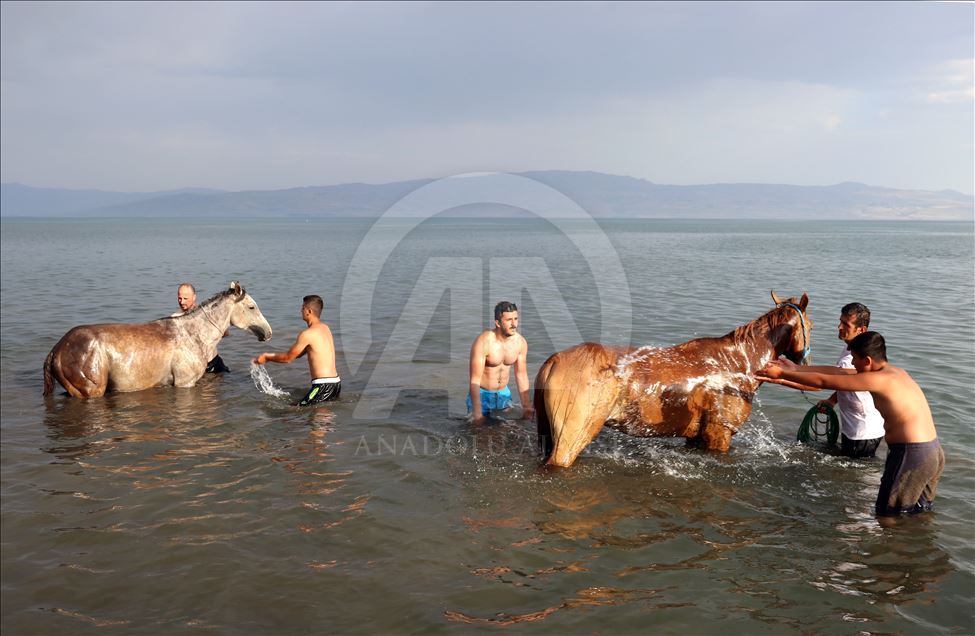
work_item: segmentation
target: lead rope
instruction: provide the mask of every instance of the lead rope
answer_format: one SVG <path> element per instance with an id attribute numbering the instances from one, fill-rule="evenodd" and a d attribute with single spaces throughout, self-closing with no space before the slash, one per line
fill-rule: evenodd
<path id="1" fill-rule="evenodd" d="M 207 320 L 218 332 L 222 334 L 224 330 L 221 330 L 219 326 L 214 323 L 207 312 L 204 306 L 200 305 L 200 309 L 204 316 Z"/>
<path id="2" fill-rule="evenodd" d="M 797 435 L 797 440 L 804 443 L 814 441 L 818 442 L 821 437 L 825 437 L 830 446 L 835 444 L 839 436 L 839 421 L 834 409 L 828 404 L 821 406 L 817 404 L 808 410 L 800 425 Z"/>

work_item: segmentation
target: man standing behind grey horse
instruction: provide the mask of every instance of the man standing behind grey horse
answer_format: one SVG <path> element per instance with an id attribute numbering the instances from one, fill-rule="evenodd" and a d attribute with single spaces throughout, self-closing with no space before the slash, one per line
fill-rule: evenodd
<path id="1" fill-rule="evenodd" d="M 182 316 L 197 307 L 196 300 L 196 291 L 194 286 L 189 283 L 181 283 L 178 288 L 177 301 L 181 311 L 171 314 L 172 317 Z M 216 373 L 229 372 L 230 370 L 225 364 L 219 355 L 215 355 L 213 359 L 208 362 L 205 373 Z M 225 332 L 224 336 L 228 335 Z"/>

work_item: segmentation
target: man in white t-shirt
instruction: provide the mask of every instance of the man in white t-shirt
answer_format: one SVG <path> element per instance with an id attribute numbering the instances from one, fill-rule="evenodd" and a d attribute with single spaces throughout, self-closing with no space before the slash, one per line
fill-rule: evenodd
<path id="1" fill-rule="evenodd" d="M 853 458 L 865 458 L 874 457 L 878 447 L 885 434 L 884 419 L 875 407 L 871 394 L 866 391 L 836 391 L 827 399 L 820 402 L 838 406 L 841 422 L 841 454 Z M 841 368 L 854 368 L 849 344 L 855 337 L 869 330 L 870 312 L 866 306 L 860 303 L 849 303 L 842 308 L 838 329 L 838 337 L 848 345 L 835 365 Z"/>

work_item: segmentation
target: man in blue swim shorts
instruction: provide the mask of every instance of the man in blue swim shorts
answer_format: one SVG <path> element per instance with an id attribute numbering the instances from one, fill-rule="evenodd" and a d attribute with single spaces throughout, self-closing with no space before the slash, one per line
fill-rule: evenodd
<path id="1" fill-rule="evenodd" d="M 509 408 L 512 404 L 511 393 L 508 384 L 510 377 L 510 368 L 514 366 L 516 382 L 523 408 L 523 418 L 530 419 L 534 412 L 529 397 L 529 383 L 527 367 L 527 341 L 518 332 L 518 309 L 514 303 L 503 301 L 497 304 L 494 310 L 494 329 L 482 332 L 475 340 L 471 348 L 469 394 L 467 398 L 468 413 L 474 423 L 482 423 L 492 412 Z"/>
<path id="2" fill-rule="evenodd" d="M 506 409 L 512 405 L 511 390 L 506 386 L 498 391 L 490 391 L 483 388 L 479 388 L 480 401 L 481 411 L 485 416 L 490 415 L 491 411 Z M 466 399 L 468 414 L 473 413 L 473 403 L 470 393 Z"/>

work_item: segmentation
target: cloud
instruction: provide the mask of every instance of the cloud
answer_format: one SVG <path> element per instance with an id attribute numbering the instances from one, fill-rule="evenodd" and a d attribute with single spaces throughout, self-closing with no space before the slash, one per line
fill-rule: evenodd
<path id="1" fill-rule="evenodd" d="M 869 179 L 878 184 L 971 190 L 971 71 L 971 23 L 971 7 L 939 4 L 692 3 L 6 3 L 1 4 L 2 178 L 36 184 L 133 190 L 197 185 L 234 189 L 284 187 L 355 180 L 378 182 L 472 171 L 565 168 L 603 170 L 677 183 L 742 180 L 808 183 Z M 937 146 L 949 170 L 931 168 L 922 155 Z M 903 155 L 896 172 L 884 173 L 893 153 Z"/>
<path id="2" fill-rule="evenodd" d="M 975 101 L 975 59 L 964 59 L 962 60 L 949 60 L 938 65 L 931 71 L 932 83 L 938 87 L 927 93 L 926 100 L 931 103 L 942 104 L 951 104 Z"/>

